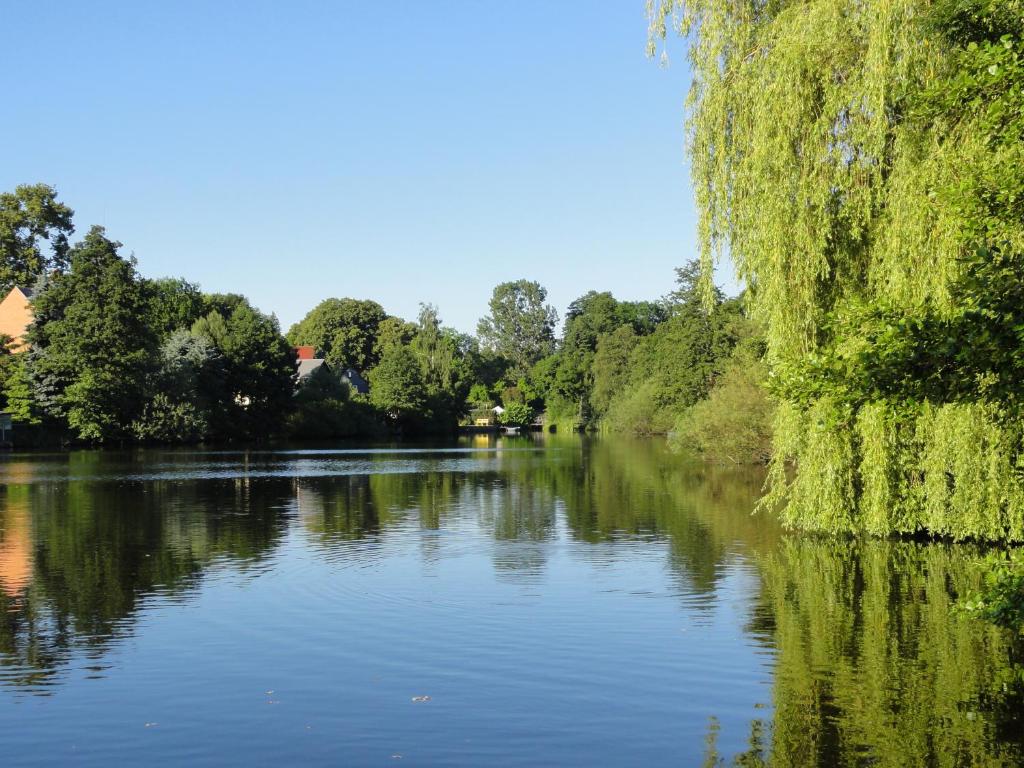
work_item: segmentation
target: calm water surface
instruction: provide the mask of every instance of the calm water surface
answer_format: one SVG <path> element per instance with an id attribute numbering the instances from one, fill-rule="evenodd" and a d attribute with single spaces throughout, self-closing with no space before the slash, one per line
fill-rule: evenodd
<path id="1" fill-rule="evenodd" d="M 4 765 L 340 765 L 1024 766 L 1024 653 L 1005 633 L 950 614 L 956 596 L 977 586 L 974 547 L 890 541 L 851 542 L 786 535 L 767 517 L 750 515 L 763 476 L 695 465 L 669 453 L 660 443 L 554 439 L 477 440 L 446 448 L 347 450 L 81 452 L 0 457 L 0 753 Z"/>

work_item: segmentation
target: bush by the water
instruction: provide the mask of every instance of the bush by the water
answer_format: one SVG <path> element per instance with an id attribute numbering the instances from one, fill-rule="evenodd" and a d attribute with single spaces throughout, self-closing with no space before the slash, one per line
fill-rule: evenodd
<path id="1" fill-rule="evenodd" d="M 747 352 L 731 357 L 723 374 L 713 387 L 708 398 L 690 407 L 678 420 L 671 438 L 674 446 L 695 452 L 716 463 L 754 464 L 766 464 L 771 457 L 773 405 L 765 388 L 767 368 L 766 363 Z"/>

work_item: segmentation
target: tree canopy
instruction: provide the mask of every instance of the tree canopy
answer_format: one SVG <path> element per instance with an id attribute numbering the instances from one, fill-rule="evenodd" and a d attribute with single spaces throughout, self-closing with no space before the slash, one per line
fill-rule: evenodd
<path id="1" fill-rule="evenodd" d="M 516 373 L 525 374 L 532 365 L 554 349 L 554 330 L 558 320 L 556 310 L 546 303 L 547 291 L 538 282 L 523 280 L 502 283 L 495 287 L 489 303 L 489 314 L 479 321 L 477 333 L 484 347 L 508 359 Z"/>
<path id="2" fill-rule="evenodd" d="M 68 237 L 73 231 L 73 210 L 57 200 L 57 192 L 46 184 L 22 184 L 12 192 L 0 193 L 0 298 L 16 285 L 31 288 L 39 277 L 48 271 L 65 269 L 68 264 Z M 49 249 L 42 245 L 44 240 L 49 242 Z"/>
<path id="3" fill-rule="evenodd" d="M 315 307 L 298 323 L 289 330 L 288 339 L 294 346 L 311 345 L 332 364 L 348 366 L 364 372 L 373 367 L 379 358 L 377 342 L 380 325 L 388 318 L 387 314 L 379 304 L 373 301 L 344 298 L 331 298 L 325 300 Z"/>
<path id="4" fill-rule="evenodd" d="M 947 536 L 1024 539 L 1024 487 L 1018 474 L 1024 425 L 1021 413 L 1021 278 L 1024 274 L 1024 98 L 1024 30 L 1021 0 L 836 0 L 720 3 L 715 0 L 661 0 L 651 4 L 652 47 L 674 21 L 688 37 L 694 78 L 689 100 L 689 147 L 699 207 L 704 275 L 713 260 L 726 251 L 749 289 L 749 306 L 765 329 L 771 382 L 782 403 L 776 421 L 771 506 L 782 502 L 784 519 L 802 527 L 883 533 L 926 531 Z"/>
<path id="5" fill-rule="evenodd" d="M 32 299 L 37 318 L 28 335 L 30 344 L 29 371 L 44 411 L 52 418 L 62 418 L 83 439 L 104 440 L 128 437 L 132 423 L 142 410 L 144 399 L 143 383 L 152 367 L 157 338 L 146 323 L 146 297 L 133 261 L 119 256 L 120 244 L 107 238 L 102 227 L 93 227 L 83 240 L 69 250 L 70 271 L 52 276 Z"/>

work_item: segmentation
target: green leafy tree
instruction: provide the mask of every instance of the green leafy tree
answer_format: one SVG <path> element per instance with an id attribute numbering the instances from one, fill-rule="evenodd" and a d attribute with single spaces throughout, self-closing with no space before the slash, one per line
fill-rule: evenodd
<path id="1" fill-rule="evenodd" d="M 711 306 L 703 302 L 696 288 L 699 268 L 692 264 L 677 272 L 678 287 L 672 305 L 671 317 L 657 326 L 652 334 L 637 340 L 625 367 L 619 357 L 628 336 L 615 337 L 616 345 L 608 348 L 602 360 L 602 377 L 599 400 L 604 412 L 603 426 L 612 430 L 645 434 L 661 434 L 670 431 L 684 410 L 706 397 L 741 335 L 742 312 L 740 300 L 722 300 L 720 292 L 713 289 Z M 627 371 L 624 378 L 616 378 L 619 371 Z"/>
<path id="2" fill-rule="evenodd" d="M 224 358 L 209 336 L 182 329 L 176 331 L 165 341 L 160 350 L 159 368 L 149 384 L 149 398 L 134 426 L 134 432 L 139 439 L 162 442 L 196 442 L 209 436 L 218 406 L 216 399 L 224 396 L 222 384 L 226 374 Z"/>
<path id="3" fill-rule="evenodd" d="M 18 362 L 18 357 L 11 353 L 12 337 L 0 333 L 0 410 L 5 411 L 9 409 L 9 392 Z"/>
<path id="4" fill-rule="evenodd" d="M 507 405 L 500 417 L 501 423 L 510 426 L 524 426 L 529 424 L 533 421 L 534 415 L 533 409 L 525 403 L 513 402 Z"/>
<path id="5" fill-rule="evenodd" d="M 154 365 L 156 339 L 146 321 L 146 295 L 133 262 L 118 255 L 119 243 L 109 240 L 101 227 L 93 227 L 83 240 L 69 250 L 70 272 L 55 274 L 33 298 L 36 320 L 29 331 L 28 373 L 37 399 L 49 416 L 65 421 L 78 438 L 95 442 L 129 437 L 130 428 L 143 407 L 146 380 Z"/>
<path id="6" fill-rule="evenodd" d="M 492 396 L 487 386 L 481 383 L 475 383 L 471 387 L 467 396 L 467 401 L 473 408 L 480 408 L 492 405 Z"/>
<path id="7" fill-rule="evenodd" d="M 235 303 L 227 318 L 215 309 L 192 325 L 192 334 L 206 338 L 214 345 L 224 361 L 224 373 L 216 394 L 210 399 L 217 404 L 213 419 L 213 433 L 218 436 L 263 440 L 280 432 L 292 406 L 296 366 L 292 348 L 280 332 L 276 318 L 261 313 L 244 300 Z"/>
<path id="8" fill-rule="evenodd" d="M 605 414 L 615 396 L 619 394 L 631 379 L 630 362 L 631 356 L 638 342 L 638 338 L 631 325 L 624 325 L 599 337 L 593 364 L 594 385 L 591 399 L 594 410 L 599 414 Z"/>
<path id="9" fill-rule="evenodd" d="M 838 0 L 828 3 L 691 0 L 652 2 L 652 43 L 664 35 L 674 14 L 689 37 L 693 76 L 689 137 L 705 268 L 725 250 L 749 286 L 751 314 L 764 324 L 771 381 L 780 402 L 775 422 L 769 505 L 795 526 L 836 531 L 929 533 L 958 537 L 1024 540 L 1024 481 L 1019 474 L 1024 443 L 1021 284 L 1024 273 L 1024 26 L 1021 0 Z"/>
<path id="10" fill-rule="evenodd" d="M 737 347 L 726 364 L 723 372 L 710 391 L 707 397 L 688 408 L 676 423 L 672 438 L 672 445 L 701 455 L 706 459 L 719 463 L 746 464 L 766 464 L 771 457 L 772 424 L 774 405 L 766 390 L 767 374 L 765 362 L 748 346 Z"/>
<path id="11" fill-rule="evenodd" d="M 565 326 L 561 350 L 571 355 L 578 355 L 582 353 L 592 353 L 596 350 L 598 339 L 602 334 L 610 333 L 622 323 L 619 303 L 610 292 L 599 293 L 595 291 L 591 291 L 570 304 L 565 316 Z"/>
<path id="12" fill-rule="evenodd" d="M 28 353 L 5 356 L 3 368 L 4 401 L 3 408 L 11 414 L 13 420 L 21 424 L 37 425 L 42 423 L 46 415 L 40 405 L 27 369 Z"/>
<path id="13" fill-rule="evenodd" d="M 405 427 L 412 425 L 425 417 L 428 398 L 427 388 L 424 383 L 420 361 L 408 346 L 393 345 L 385 349 L 380 361 L 369 373 L 370 389 L 370 401 L 394 426 Z"/>
<path id="14" fill-rule="evenodd" d="M 58 201 L 56 190 L 44 184 L 18 185 L 14 191 L 0 194 L 0 296 L 5 295 L 13 286 L 31 287 L 41 275 L 49 271 L 65 269 L 68 265 L 68 237 L 74 230 L 72 222 L 73 210 Z M 49 241 L 49 249 L 43 250 L 42 240 Z"/>
<path id="15" fill-rule="evenodd" d="M 601 392 L 599 405 L 594 402 L 596 383 L 596 357 L 600 339 L 624 329 L 633 337 L 652 334 L 671 314 L 667 302 L 619 302 L 611 293 L 591 291 L 571 303 L 566 314 L 564 334 L 556 352 L 538 361 L 531 370 L 530 376 L 518 387 L 527 394 L 527 400 L 535 407 L 544 409 L 550 424 L 572 428 L 593 426 L 607 409 L 609 400 L 608 392 Z M 611 380 L 605 379 L 601 386 L 607 386 Z"/>
<path id="16" fill-rule="evenodd" d="M 153 280 L 143 280 L 148 299 L 147 315 L 151 326 L 161 339 L 166 339 L 181 329 L 190 329 L 194 322 L 206 312 L 204 297 L 199 287 L 180 278 L 164 278 Z"/>
<path id="17" fill-rule="evenodd" d="M 362 397 L 353 397 L 349 388 L 340 378 L 337 372 L 328 366 L 321 366 L 302 381 L 295 395 L 295 407 L 288 420 L 288 431 L 293 437 L 303 439 L 318 438 L 322 439 L 345 437 L 383 437 L 388 432 L 383 420 L 373 406 Z"/>
<path id="18" fill-rule="evenodd" d="M 393 345 L 409 345 L 417 335 L 417 327 L 415 323 L 411 323 L 398 317 L 390 316 L 382 320 L 377 329 L 377 336 L 374 343 L 374 359 L 379 360 L 383 354 L 385 349 Z"/>
<path id="19" fill-rule="evenodd" d="M 363 372 L 374 366 L 378 358 L 376 343 L 381 324 L 388 316 L 377 302 L 347 298 L 331 298 L 320 303 L 288 331 L 288 339 L 294 346 L 311 345 L 321 352 L 331 364 L 349 366 Z"/>
<path id="20" fill-rule="evenodd" d="M 539 283 L 524 280 L 499 284 L 494 290 L 489 304 L 490 314 L 479 322 L 477 332 L 483 346 L 510 361 L 512 374 L 516 377 L 527 374 L 531 366 L 554 349 L 554 329 L 558 319 L 554 308 L 546 304 L 547 292 Z"/>

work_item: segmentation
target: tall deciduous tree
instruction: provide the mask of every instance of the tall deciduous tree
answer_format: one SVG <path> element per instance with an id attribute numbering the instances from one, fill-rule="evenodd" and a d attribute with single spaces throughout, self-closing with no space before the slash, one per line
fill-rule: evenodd
<path id="1" fill-rule="evenodd" d="M 125 438 L 144 403 L 144 384 L 154 365 L 156 340 L 146 321 L 146 297 L 133 260 L 119 256 L 120 244 L 107 238 L 102 227 L 93 227 L 83 240 L 69 250 L 70 271 L 52 276 L 33 298 L 36 320 L 29 332 L 28 372 L 37 398 L 48 415 L 64 420 L 80 439 L 98 441 Z"/>
<path id="2" fill-rule="evenodd" d="M 281 334 L 275 317 L 264 315 L 244 300 L 236 302 L 226 318 L 216 308 L 193 325 L 192 334 L 209 339 L 223 358 L 223 378 L 213 380 L 221 390 L 210 398 L 218 404 L 213 417 L 213 434 L 222 437 L 234 437 L 263 440 L 280 431 L 292 405 L 296 366 L 293 352 L 288 342 Z"/>
<path id="3" fill-rule="evenodd" d="M 0 296 L 4 295 L 14 286 L 32 287 L 38 278 L 47 271 L 65 269 L 68 263 L 68 237 L 73 231 L 73 210 L 57 200 L 56 190 L 44 184 L 18 185 L 14 192 L 0 194 Z M 49 240 L 49 248 L 45 249 L 42 243 Z"/>
<path id="4" fill-rule="evenodd" d="M 294 345 L 313 345 L 332 365 L 351 366 L 360 371 L 365 371 L 374 366 L 378 359 L 376 344 L 380 325 L 388 317 L 382 306 L 373 301 L 344 298 L 331 298 L 322 302 L 309 312 L 303 319 L 289 330 L 288 339 Z"/>
<path id="5" fill-rule="evenodd" d="M 423 304 L 419 314 L 416 334 L 409 347 L 419 360 L 428 401 L 427 409 L 432 415 L 434 429 L 452 429 L 465 409 L 465 403 L 473 375 L 472 366 L 467 357 L 470 353 L 470 348 L 465 339 L 454 331 L 443 327 L 436 306 Z"/>
<path id="6" fill-rule="evenodd" d="M 478 335 L 484 346 L 512 362 L 514 376 L 525 376 L 533 364 L 552 351 L 554 347 L 554 329 L 558 319 L 556 311 L 546 303 L 547 292 L 538 282 L 519 280 L 500 284 L 494 290 L 489 305 L 490 313 L 478 323 Z"/>
<path id="7" fill-rule="evenodd" d="M 385 349 L 380 361 L 369 373 L 371 387 L 370 392 L 370 399 L 373 405 L 385 414 L 392 423 L 398 426 L 405 426 L 423 419 L 428 398 L 420 363 L 413 351 L 408 346 L 392 345 Z"/>
<path id="8" fill-rule="evenodd" d="M 218 398 L 224 398 L 225 362 L 223 356 L 210 338 L 202 334 L 194 334 L 184 327 L 170 335 L 160 347 L 158 370 L 148 383 L 146 406 L 132 429 L 140 439 L 164 442 L 195 442 L 210 436 L 215 419 L 221 408 Z"/>
<path id="9" fill-rule="evenodd" d="M 204 297 L 198 286 L 180 278 L 162 278 L 154 280 L 144 280 L 149 305 L 148 314 L 151 325 L 162 339 L 168 339 L 174 332 L 184 329 L 189 329 L 196 320 L 204 314 Z"/>

